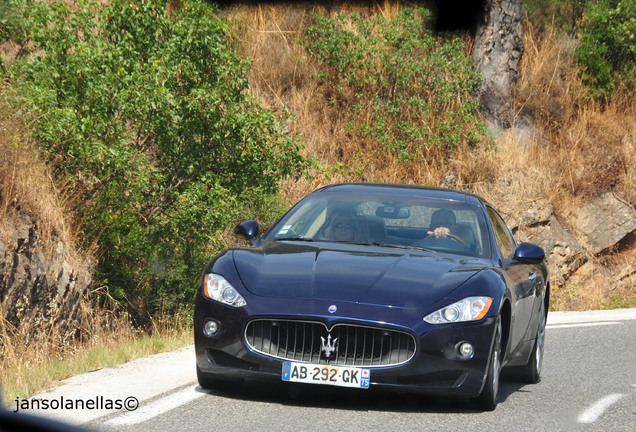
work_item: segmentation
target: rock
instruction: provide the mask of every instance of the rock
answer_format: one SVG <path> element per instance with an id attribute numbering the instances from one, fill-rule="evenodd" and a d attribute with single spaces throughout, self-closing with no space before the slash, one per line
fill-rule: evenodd
<path id="1" fill-rule="evenodd" d="M 550 222 L 554 212 L 552 204 L 545 198 L 540 198 L 533 201 L 529 209 L 523 212 L 520 220 L 519 225 L 524 226 L 534 226 L 542 224 L 546 224 Z"/>
<path id="2" fill-rule="evenodd" d="M 27 213 L 8 211 L 6 225 L 11 233 L 8 237 L 12 240 L 8 245 L 0 240 L 0 312 L 2 318 L 25 337 L 36 341 L 48 338 L 52 327 L 56 328 L 59 334 L 73 334 L 80 325 L 81 316 L 78 312 L 92 278 L 92 263 L 71 260 L 64 255 L 68 249 L 59 238 L 52 238 L 53 247 L 49 250 L 41 244 L 36 226 Z"/>
<path id="3" fill-rule="evenodd" d="M 450 172 L 443 176 L 440 186 L 446 188 L 456 188 L 457 186 L 458 181 L 457 176 L 452 172 Z"/>
<path id="4" fill-rule="evenodd" d="M 636 262 L 636 247 L 632 247 L 629 249 L 624 251 L 623 253 L 610 255 L 604 260 L 607 268 L 612 287 L 618 289 L 624 288 L 631 289 L 636 296 L 636 265 L 633 264 Z M 636 246 L 636 234 L 631 234 L 629 240 L 629 241 L 632 246 Z"/>
<path id="5" fill-rule="evenodd" d="M 551 279 L 553 283 L 560 286 L 565 284 L 569 277 L 580 267 L 588 261 L 585 251 L 578 242 L 557 219 L 553 214 L 546 221 L 542 221 L 542 224 L 535 224 L 531 226 L 519 229 L 517 236 L 521 241 L 529 241 L 543 247 L 546 253 L 551 274 Z"/>
<path id="6" fill-rule="evenodd" d="M 610 192 L 602 195 L 592 201 L 585 203 L 573 212 L 572 221 L 575 233 L 584 248 L 592 254 L 597 255 L 613 247 L 636 231 L 636 213 L 631 207 L 620 201 Z"/>

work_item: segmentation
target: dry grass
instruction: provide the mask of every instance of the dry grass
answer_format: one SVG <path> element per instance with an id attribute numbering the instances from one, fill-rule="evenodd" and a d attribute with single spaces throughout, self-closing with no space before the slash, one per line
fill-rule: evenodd
<path id="1" fill-rule="evenodd" d="M 0 320 L 0 338 L 3 342 L 0 348 L 0 365 L 4 402 L 8 404 L 16 398 L 27 398 L 44 389 L 52 387 L 68 377 L 106 367 L 113 367 L 131 360 L 160 352 L 175 350 L 191 344 L 193 339 L 191 328 L 179 324 L 186 321 L 181 317 L 173 317 L 155 321 L 152 333 L 132 328 L 125 314 L 117 314 L 93 305 L 82 310 L 84 325 L 90 326 L 90 339 L 84 341 L 75 339 L 56 344 L 56 335 L 53 328 L 49 337 L 37 343 L 27 343 L 29 328 L 17 329 Z"/>
<path id="2" fill-rule="evenodd" d="M 318 12 L 331 14 L 353 12 L 368 16 L 380 14 L 389 19 L 395 18 L 402 8 L 401 3 L 385 1 L 367 6 L 361 2 L 345 3 L 328 10 L 321 6 L 278 3 L 274 5 L 259 4 L 255 6 L 239 4 L 224 10 L 224 14 L 242 52 L 253 60 L 250 91 L 261 99 L 266 107 L 281 114 L 291 112 L 296 118 L 288 126 L 290 130 L 301 134 L 305 144 L 304 155 L 317 159 L 320 167 L 312 173 L 312 178 L 302 182 L 290 181 L 284 184 L 284 193 L 293 202 L 308 192 L 323 185 L 343 181 L 410 183 L 437 185 L 449 171 L 448 161 L 443 153 L 436 149 L 429 149 L 428 164 L 399 162 L 398 158 L 373 144 L 352 136 L 346 131 L 345 124 L 353 118 L 347 114 L 347 108 L 328 102 L 333 95 L 329 86 L 323 86 L 317 78 L 319 66 L 298 43 L 310 23 L 312 14 Z M 476 169 L 462 174 L 463 182 L 476 182 L 492 175 L 486 170 Z M 464 155 L 449 163 L 471 165 L 472 155 Z"/>
<path id="3" fill-rule="evenodd" d="M 298 42 L 309 24 L 312 13 L 318 12 L 331 14 L 356 11 L 364 15 L 382 14 L 387 20 L 396 17 L 402 7 L 398 2 L 385 2 L 364 7 L 361 3 L 342 4 L 336 9 L 328 10 L 295 4 L 257 5 L 236 5 L 224 12 L 243 52 L 254 60 L 250 91 L 261 98 L 268 108 L 282 112 L 291 112 L 296 118 L 288 127 L 303 136 L 305 155 L 316 159 L 320 167 L 312 173 L 312 178 L 302 182 L 288 181 L 282 189 L 292 202 L 322 185 L 344 181 L 356 181 L 445 185 L 468 189 L 490 184 L 499 176 L 500 152 L 478 149 L 457 151 L 450 159 L 436 148 L 428 149 L 427 162 L 402 162 L 394 155 L 346 132 L 345 123 L 352 118 L 346 114 L 349 108 L 330 104 L 331 90 L 317 79 L 319 68 Z"/>
<path id="4" fill-rule="evenodd" d="M 65 259 L 73 266 L 86 265 L 86 259 L 91 256 L 91 251 L 80 251 L 77 246 L 78 233 L 77 228 L 70 216 L 63 191 L 56 188 L 50 174 L 50 170 L 29 135 L 29 125 L 24 125 L 17 120 L 14 112 L 9 106 L 9 100 L 14 97 L 7 88 L 3 87 L 0 91 L 0 156 L 0 219 L 0 239 L 9 247 L 13 245 L 12 231 L 15 220 L 20 212 L 28 214 L 37 220 L 39 246 L 45 247 L 44 255 L 50 255 L 52 251 L 45 248 L 53 248 L 57 243 L 54 238 L 65 243 Z"/>
<path id="5" fill-rule="evenodd" d="M 533 145 L 540 147 L 542 152 L 551 155 L 553 161 L 545 170 L 554 170 L 555 188 L 561 188 L 558 199 L 565 205 L 571 200 L 578 205 L 578 200 L 593 197 L 612 188 L 627 201 L 636 202 L 634 142 L 636 138 L 636 108 L 633 104 L 634 94 L 626 91 L 618 91 L 613 99 L 605 103 L 590 99 L 577 74 L 577 69 L 573 59 L 575 43 L 570 37 L 549 32 L 539 33 L 530 27 L 526 32 L 525 42 L 526 50 L 522 64 L 522 78 L 519 84 L 518 103 L 531 115 L 540 132 Z"/>
<path id="6" fill-rule="evenodd" d="M 41 323 L 36 329 L 36 323 L 23 321 L 17 326 L 0 317 L 0 366 L 2 372 L 1 381 L 4 388 L 5 397 L 30 396 L 34 392 L 49 385 L 56 380 L 71 376 L 57 377 L 46 372 L 47 366 L 52 362 L 72 357 L 88 346 L 100 344 L 108 345 L 109 340 L 116 338 L 125 338 L 128 326 L 124 319 L 115 317 L 103 311 L 99 312 L 85 302 L 80 309 L 81 318 L 88 340 L 79 340 L 74 337 L 68 337 L 68 333 L 60 333 L 54 325 L 55 317 L 51 317 L 50 321 Z"/>
<path id="7" fill-rule="evenodd" d="M 566 36 L 559 36 L 550 32 L 538 33 L 530 27 L 525 36 L 526 51 L 522 66 L 523 73 L 518 92 L 518 101 L 532 117 L 538 127 L 538 133 L 531 142 L 537 160 L 528 161 L 528 166 L 543 178 L 543 186 L 538 190 L 548 196 L 561 222 L 571 229 L 570 215 L 586 201 L 611 190 L 623 201 L 633 206 L 636 201 L 636 109 L 633 104 L 635 94 L 626 91 L 618 92 L 614 98 L 604 104 L 590 99 L 578 76 L 573 58 L 574 42 Z M 557 287 L 553 290 L 552 308 L 559 310 L 585 310 L 589 309 L 634 306 L 636 302 L 636 288 L 633 275 L 617 281 L 614 275 L 633 265 L 636 254 L 636 240 L 633 235 L 616 250 L 606 254 L 589 258 L 589 262 L 576 271 L 570 280 L 586 281 Z"/>

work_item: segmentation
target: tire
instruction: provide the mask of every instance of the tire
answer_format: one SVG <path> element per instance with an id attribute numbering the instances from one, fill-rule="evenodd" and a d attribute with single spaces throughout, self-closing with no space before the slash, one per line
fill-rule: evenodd
<path id="1" fill-rule="evenodd" d="M 197 377 L 200 387 L 207 390 L 220 390 L 225 391 L 232 390 L 236 390 L 240 388 L 242 383 L 239 381 L 221 380 L 223 379 L 214 378 L 213 375 L 201 371 L 197 364 L 196 369 Z"/>
<path id="2" fill-rule="evenodd" d="M 534 384 L 539 382 L 543 362 L 545 339 L 546 316 L 544 303 L 542 303 L 540 310 L 540 320 L 537 329 L 535 341 L 530 359 L 526 365 L 511 368 L 510 375 L 516 381 Z"/>
<path id="3" fill-rule="evenodd" d="M 478 408 L 485 411 L 492 411 L 496 409 L 499 386 L 501 367 L 501 354 L 502 326 L 501 319 L 497 318 L 496 330 L 492 350 L 490 356 L 487 375 L 483 390 L 479 396 L 475 399 L 475 403 Z"/>

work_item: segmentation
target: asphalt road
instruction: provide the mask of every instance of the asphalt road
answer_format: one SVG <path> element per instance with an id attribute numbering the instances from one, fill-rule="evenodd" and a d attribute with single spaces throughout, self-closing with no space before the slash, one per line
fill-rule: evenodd
<path id="1" fill-rule="evenodd" d="M 38 411 L 93 430 L 104 431 L 194 431 L 199 430 L 234 431 L 361 431 L 368 429 L 375 431 L 415 430 L 452 431 L 464 430 L 565 431 L 636 431 L 636 309 L 600 313 L 553 313 L 548 322 L 545 360 L 541 383 L 530 385 L 503 381 L 500 388 L 499 407 L 493 412 L 478 412 L 468 403 L 369 390 L 336 389 L 314 386 L 291 390 L 282 386 L 247 385 L 232 392 L 203 391 L 196 384 L 193 371 L 173 381 L 182 369 L 194 369 L 194 355 L 190 347 L 176 354 L 177 360 L 165 363 L 168 356 L 138 362 L 131 375 L 122 375 L 112 369 L 107 382 L 91 382 L 102 378 L 84 377 L 82 384 L 68 384 L 36 398 L 91 398 L 99 404 L 100 398 L 123 399 L 126 394 L 138 401 L 138 405 L 123 409 L 81 410 L 74 409 Z"/>

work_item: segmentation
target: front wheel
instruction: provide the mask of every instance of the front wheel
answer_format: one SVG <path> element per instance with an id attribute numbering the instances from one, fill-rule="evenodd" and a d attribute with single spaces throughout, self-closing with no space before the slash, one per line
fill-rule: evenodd
<path id="1" fill-rule="evenodd" d="M 484 387 L 480 395 L 476 398 L 475 402 L 477 407 L 485 411 L 492 411 L 496 409 L 501 367 L 501 353 L 502 325 L 501 320 L 499 317 L 497 321 L 494 340 L 490 358 L 486 380 Z"/>

